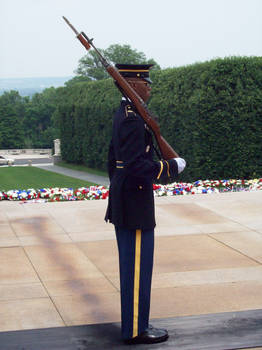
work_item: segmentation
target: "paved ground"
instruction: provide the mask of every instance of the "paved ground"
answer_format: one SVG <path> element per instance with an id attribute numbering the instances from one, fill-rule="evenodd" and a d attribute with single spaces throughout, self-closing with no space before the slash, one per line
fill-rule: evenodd
<path id="1" fill-rule="evenodd" d="M 14 160 L 14 165 L 28 165 L 29 161 L 30 161 L 31 164 L 53 164 L 53 157 L 48 155 L 49 154 L 39 154 L 36 153 L 32 154 L 28 154 L 8 155 L 3 155 Z"/>
<path id="2" fill-rule="evenodd" d="M 36 158 L 29 157 L 31 158 L 25 158 L 15 159 L 14 165 L 28 165 L 29 163 L 29 162 L 34 165 L 35 164 L 47 164 L 52 165 L 53 163 L 53 159 L 51 158 L 44 157 L 40 158 L 34 157 Z"/>
<path id="3" fill-rule="evenodd" d="M 52 164 L 53 162 L 53 158 L 51 155 L 47 154 L 44 154 L 34 153 L 32 154 L 26 154 L 10 155 L 9 157 L 14 159 L 14 164 L 17 165 L 27 165 L 30 160 L 32 164 L 42 164 L 40 163 L 48 164 Z"/>
<path id="4" fill-rule="evenodd" d="M 50 203 L 25 203 L 0 201 L 0 331 L 5 331 L 110 322 L 120 322 L 120 314 L 118 264 L 117 249 L 112 225 L 104 223 L 103 219 L 107 201 L 93 201 Z M 262 304 L 262 192 L 257 192 L 219 194 L 156 198 L 157 225 L 152 296 L 151 318 L 161 318 L 260 309 Z"/>

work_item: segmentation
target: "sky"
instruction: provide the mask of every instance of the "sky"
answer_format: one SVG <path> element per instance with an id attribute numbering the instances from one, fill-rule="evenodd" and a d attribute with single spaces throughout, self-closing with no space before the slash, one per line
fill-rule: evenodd
<path id="1" fill-rule="evenodd" d="M 66 16 L 78 31 L 83 31 L 90 37 L 94 38 L 94 44 L 99 48 L 105 49 L 112 44 L 129 44 L 132 48 L 145 53 L 147 58 L 153 58 L 162 68 L 177 67 L 209 60 L 220 57 L 237 56 L 262 56 L 262 0 L 133 0 L 129 1 L 115 0 L 0 0 L 0 78 L 53 77 L 72 76 L 78 65 L 78 60 L 86 54 L 85 49 L 75 37 L 74 33 L 63 20 L 62 16 Z"/>

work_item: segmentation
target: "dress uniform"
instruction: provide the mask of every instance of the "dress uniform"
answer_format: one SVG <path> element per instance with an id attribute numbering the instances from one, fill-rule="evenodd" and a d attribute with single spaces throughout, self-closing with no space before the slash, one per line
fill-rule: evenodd
<path id="1" fill-rule="evenodd" d="M 121 298 L 122 337 L 127 341 L 152 342 L 146 337 L 141 341 L 140 337 L 149 332 L 149 318 L 151 283 L 153 264 L 155 216 L 154 206 L 153 183 L 165 179 L 173 179 L 177 176 L 183 160 L 179 157 L 180 165 L 177 159 L 153 161 L 153 146 L 152 137 L 143 119 L 137 112 L 128 99 L 122 99 L 120 107 L 116 113 L 113 122 L 112 138 L 109 149 L 108 158 L 108 170 L 110 181 L 110 187 L 108 205 L 105 220 L 114 224 L 116 233 L 119 255 Z M 149 70 L 152 65 L 119 65 L 115 65 L 121 74 L 127 79 L 131 77 L 139 78 L 146 82 L 150 82 L 149 75 Z M 160 332 L 155 338 L 164 338 L 161 341 L 167 340 L 168 335 Z"/>

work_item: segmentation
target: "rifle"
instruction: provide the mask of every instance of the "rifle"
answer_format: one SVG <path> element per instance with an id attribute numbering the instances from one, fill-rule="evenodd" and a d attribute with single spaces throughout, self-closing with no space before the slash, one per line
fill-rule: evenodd
<path id="1" fill-rule="evenodd" d="M 139 114 L 143 119 L 148 126 L 152 131 L 158 145 L 161 155 L 163 159 L 167 160 L 180 157 L 168 143 L 161 134 L 159 125 L 143 100 L 135 91 L 118 71 L 115 67 L 114 67 L 107 61 L 93 44 L 93 39 L 89 39 L 84 32 L 79 33 L 67 19 L 63 15 L 63 18 L 65 21 L 75 33 L 77 37 L 84 47 L 88 50 L 92 47 L 96 52 L 101 63 L 114 80 L 122 93 L 131 100 Z"/>

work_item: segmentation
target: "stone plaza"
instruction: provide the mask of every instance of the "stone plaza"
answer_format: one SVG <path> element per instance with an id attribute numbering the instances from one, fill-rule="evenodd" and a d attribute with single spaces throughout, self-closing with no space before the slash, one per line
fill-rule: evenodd
<path id="1" fill-rule="evenodd" d="M 113 226 L 103 221 L 107 200 L 92 201 L 63 202 L 55 203 L 16 202 L 6 201 L 0 202 L 0 332 L 4 332 L 82 325 L 110 323 L 120 321 L 120 304 L 117 248 Z M 262 309 L 262 196 L 260 191 L 250 192 L 224 193 L 208 195 L 194 195 L 156 198 L 156 213 L 157 223 L 155 245 L 155 258 L 152 290 L 151 317 L 157 325 L 157 319 L 191 316 Z"/>

